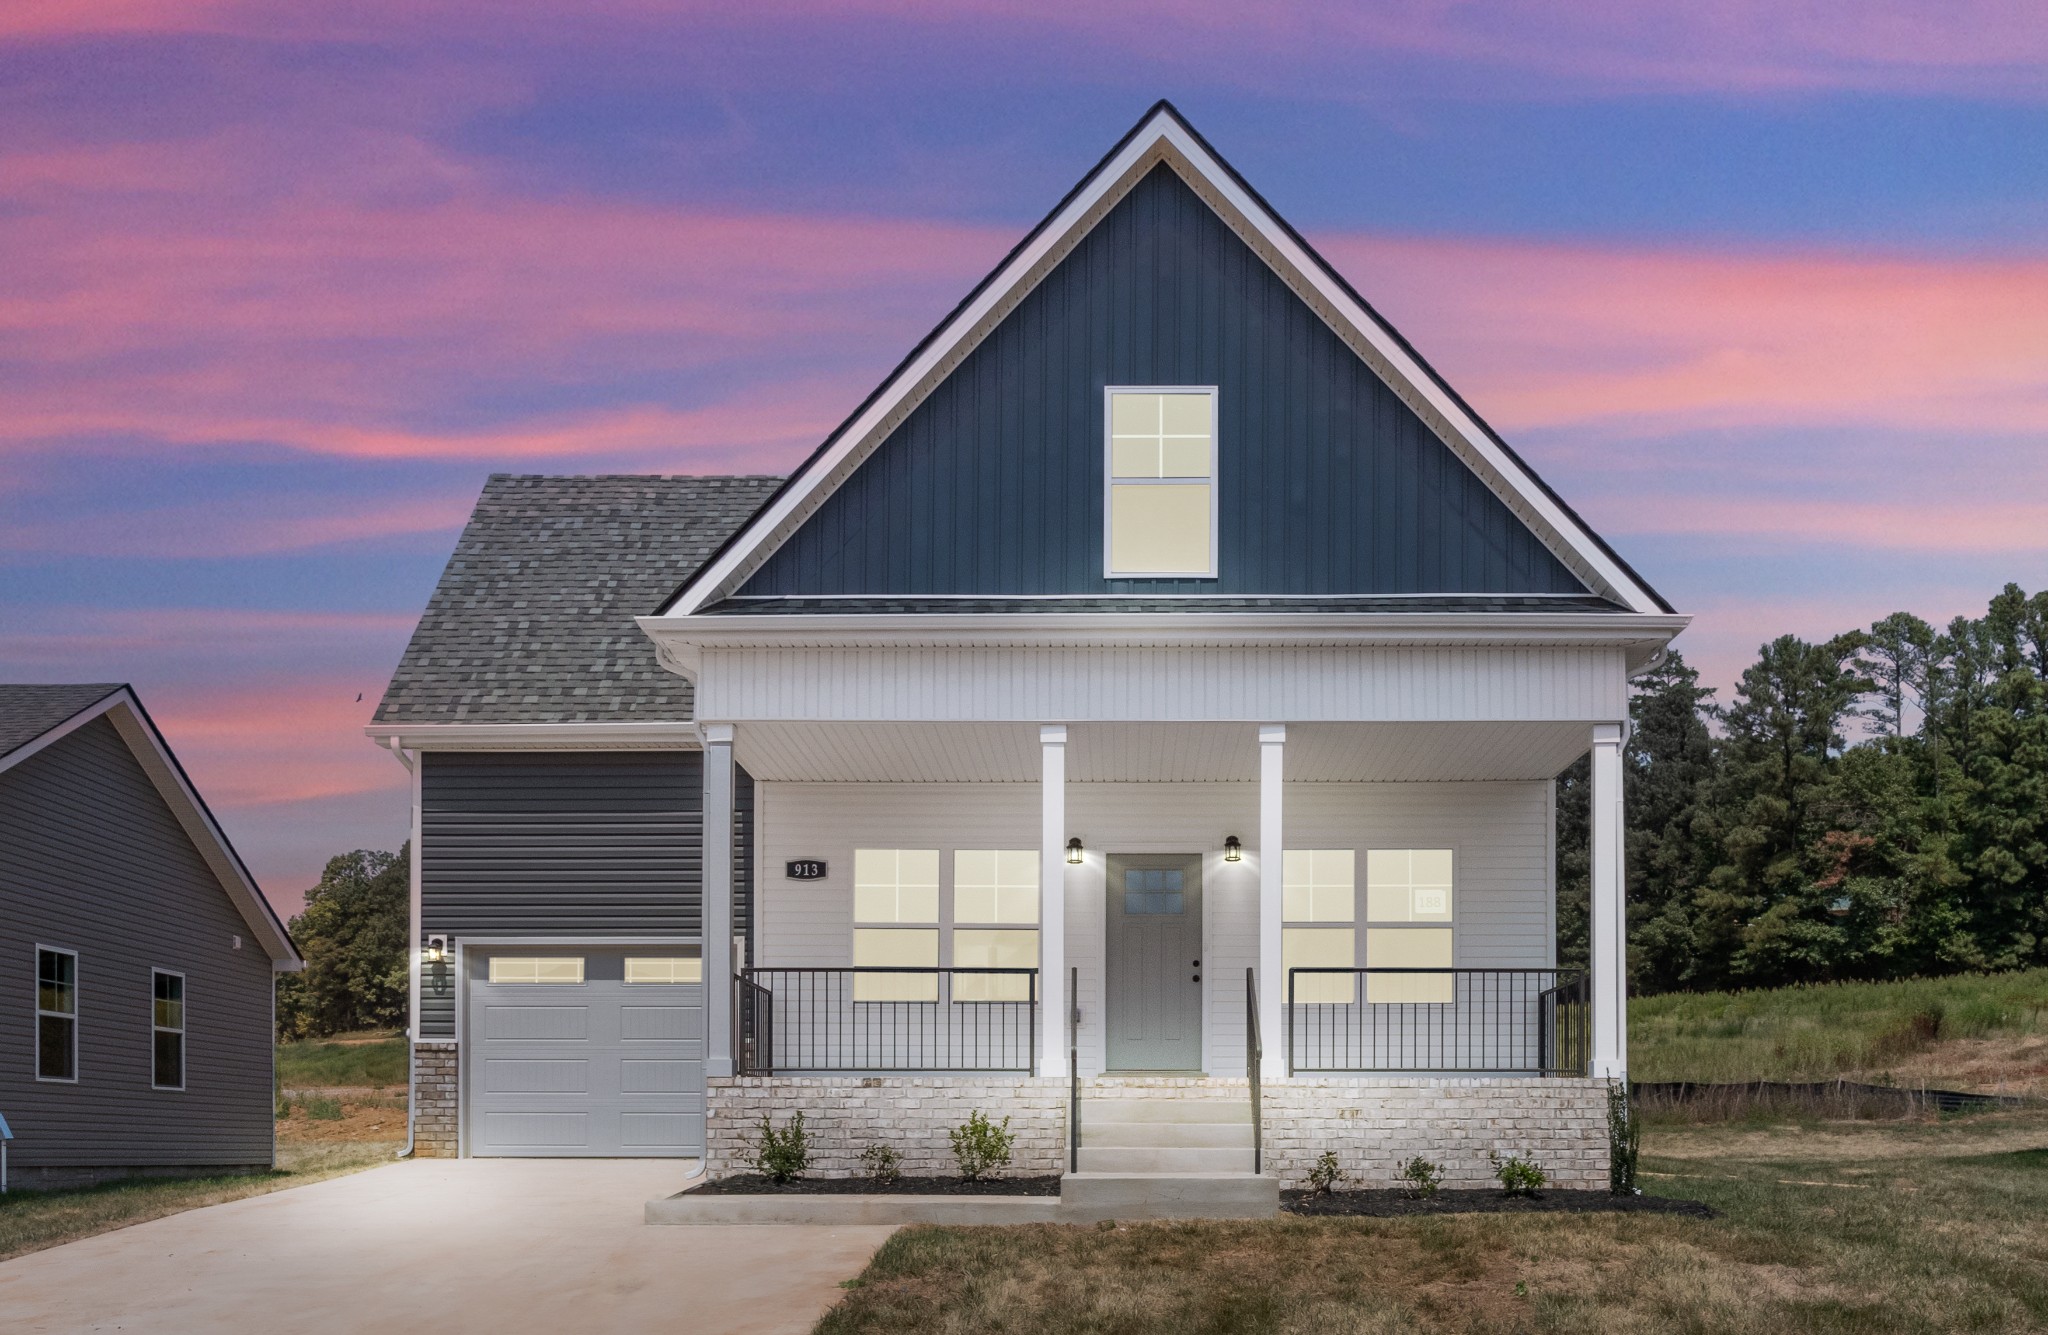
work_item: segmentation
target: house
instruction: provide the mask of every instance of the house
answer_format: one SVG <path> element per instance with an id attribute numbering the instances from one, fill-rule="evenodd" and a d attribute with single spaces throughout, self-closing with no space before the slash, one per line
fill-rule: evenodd
<path id="1" fill-rule="evenodd" d="M 790 477 L 491 478 L 369 732 L 412 766 L 421 966 L 415 1004 L 422 1150 L 463 1155 L 706 1155 L 713 1173 L 741 1166 L 758 1120 L 808 1113 L 822 1171 L 849 1172 L 866 1143 L 892 1144 L 913 1171 L 944 1167 L 947 1129 L 976 1109 L 1012 1119 L 1020 1168 L 1098 1178 L 1159 1171 L 1300 1177 L 1325 1148 L 1368 1180 L 1421 1153 L 1476 1182 L 1491 1150 L 1531 1152 L 1566 1185 L 1606 1181 L 1605 1091 L 1625 1073 L 1620 766 L 1630 681 L 1686 625 L 1169 105 L 1154 108 Z M 1593 753 L 1593 963 L 1588 977 L 1556 967 L 1553 776 Z"/>
<path id="2" fill-rule="evenodd" d="M 13 1185 L 60 1186 L 137 1174 L 267 1170 L 274 1162 L 273 1073 L 274 973 L 303 966 L 287 934 L 133 692 L 123 684 L 0 686 L 0 989 L 12 1002 L 0 1008 L 0 1113 L 12 1129 L 8 1173 Z"/>

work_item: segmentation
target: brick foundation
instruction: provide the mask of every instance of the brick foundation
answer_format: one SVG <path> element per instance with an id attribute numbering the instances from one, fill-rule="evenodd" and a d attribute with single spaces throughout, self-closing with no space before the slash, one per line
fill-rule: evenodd
<path id="1" fill-rule="evenodd" d="M 413 1153 L 418 1158 L 452 1158 L 458 1155 L 459 1115 L 459 1065 L 457 1044 L 450 1041 L 418 1041 L 413 1046 L 414 1087 L 413 1094 Z"/>
<path id="2" fill-rule="evenodd" d="M 760 1120 L 769 1115 L 780 1128 L 796 1111 L 803 1111 L 815 1177 L 848 1177 L 863 1173 L 859 1153 L 870 1144 L 884 1144 L 898 1152 L 905 1175 L 939 1175 L 957 1172 L 948 1134 L 977 1110 L 998 1124 L 1007 1115 L 1015 1139 L 1011 1175 L 1046 1175 L 1065 1171 L 1068 1081 L 1060 1078 L 1012 1077 L 954 1077 L 933 1075 L 873 1077 L 732 1077 L 707 1081 L 707 1173 L 713 1177 L 752 1170 Z"/>

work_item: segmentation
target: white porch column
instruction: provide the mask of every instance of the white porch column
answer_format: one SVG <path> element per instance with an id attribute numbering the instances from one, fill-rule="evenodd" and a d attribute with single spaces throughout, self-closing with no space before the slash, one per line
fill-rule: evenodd
<path id="1" fill-rule="evenodd" d="M 1598 724 L 1593 728 L 1590 803 L 1590 904 L 1589 979 L 1591 1002 L 1591 1076 L 1618 1080 L 1626 1075 L 1626 929 L 1622 750 L 1625 730 L 1618 724 Z"/>
<path id="2" fill-rule="evenodd" d="M 1284 1028 L 1283 917 L 1284 862 L 1283 791 L 1285 724 L 1260 726 L 1259 913 L 1258 987 L 1259 991 L 1259 1025 L 1263 1051 L 1261 1068 L 1262 1078 L 1283 1078 L 1286 1074 L 1286 1048 Z"/>
<path id="3" fill-rule="evenodd" d="M 700 724 L 698 730 L 703 748 L 702 795 L 702 970 L 706 988 L 706 1076 L 731 1076 L 735 1071 L 733 1001 L 733 813 L 735 790 L 733 747 L 734 730 L 732 724 Z"/>
<path id="4" fill-rule="evenodd" d="M 1041 800 L 1040 1006 L 1040 1076 L 1064 1076 L 1067 1072 L 1069 1006 L 1065 952 L 1066 849 L 1065 786 L 1067 726 L 1046 724 L 1040 728 L 1042 757 Z"/>

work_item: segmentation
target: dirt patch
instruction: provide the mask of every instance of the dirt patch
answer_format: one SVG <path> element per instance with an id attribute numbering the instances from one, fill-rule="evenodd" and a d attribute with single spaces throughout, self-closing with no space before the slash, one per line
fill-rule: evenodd
<path id="1" fill-rule="evenodd" d="M 1718 1213 L 1702 1202 L 1645 1195 L 1621 1197 L 1605 1191 L 1552 1189 L 1533 1197 L 1510 1197 L 1501 1192 L 1483 1189 L 1440 1190 L 1429 1197 L 1414 1197 L 1399 1188 L 1333 1192 L 1322 1197 L 1300 1190 L 1282 1191 L 1282 1209 L 1297 1215 L 1389 1218 L 1420 1215 L 1560 1213 L 1659 1213 L 1713 1219 Z"/>
<path id="2" fill-rule="evenodd" d="M 887 1183 L 865 1178 L 802 1178 L 778 1184 L 762 1174 L 737 1174 L 708 1182 L 680 1194 L 713 1195 L 867 1195 L 1059 1196 L 1060 1180 L 1058 1176 L 1015 1177 L 970 1181 L 957 1177 L 900 1177 Z"/>
<path id="3" fill-rule="evenodd" d="M 288 1116 L 276 1120 L 279 1143 L 403 1142 L 406 1136 L 406 1112 L 403 1100 L 367 1095 L 355 1100 L 322 1096 L 290 1100 Z M 339 1116 L 314 1116 L 315 1112 L 332 1112 L 338 1110 Z"/>

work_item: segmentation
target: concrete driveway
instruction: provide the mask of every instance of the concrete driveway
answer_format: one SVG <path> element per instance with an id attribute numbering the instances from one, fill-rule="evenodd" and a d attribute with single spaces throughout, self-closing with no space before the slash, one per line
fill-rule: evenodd
<path id="1" fill-rule="evenodd" d="M 450 1331 L 455 1332 L 679 1332 L 732 1335 L 807 1331 L 893 1229 L 879 1226 L 662 1227 L 642 1223 L 644 1201 L 677 1190 L 684 1170 L 673 1161 L 428 1160 L 395 1164 L 328 1181 L 183 1213 L 0 1263 L 0 1332 L 268 1332 Z"/>

